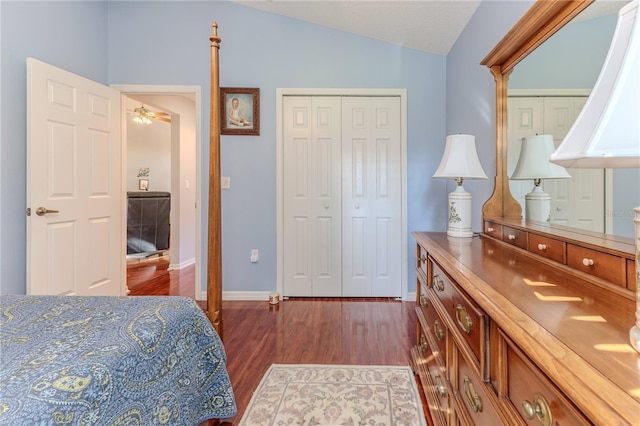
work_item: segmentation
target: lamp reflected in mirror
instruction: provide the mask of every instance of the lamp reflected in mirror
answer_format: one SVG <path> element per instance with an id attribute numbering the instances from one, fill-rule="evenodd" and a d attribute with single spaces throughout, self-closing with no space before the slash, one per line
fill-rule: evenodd
<path id="1" fill-rule="evenodd" d="M 525 218 L 529 220 L 534 220 L 544 222 L 549 222 L 551 218 L 550 214 L 551 208 L 551 198 L 549 194 L 544 191 L 541 185 L 543 179 L 564 179 L 572 177 L 563 167 L 550 163 L 549 158 L 555 148 L 554 143 L 554 139 L 552 135 L 535 135 L 523 138 L 520 153 L 517 164 L 510 178 L 513 180 L 533 180 L 534 184 L 534 188 L 525 197 Z"/>

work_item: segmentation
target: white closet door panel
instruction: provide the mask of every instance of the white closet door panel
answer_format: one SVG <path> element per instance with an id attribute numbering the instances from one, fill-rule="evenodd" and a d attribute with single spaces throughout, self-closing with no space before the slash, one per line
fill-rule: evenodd
<path id="1" fill-rule="evenodd" d="M 556 140 L 563 140 L 577 117 L 575 107 L 574 97 L 549 97 L 544 99 L 544 130 L 545 134 L 552 134 Z"/>
<path id="2" fill-rule="evenodd" d="M 543 189 L 551 196 L 551 222 L 600 232 L 604 232 L 604 169 L 566 169 L 571 176 L 570 179 L 543 181 Z M 568 132 L 586 101 L 586 97 L 546 97 L 544 101 L 545 120 L 544 127 L 544 134 L 553 134 L 556 147 L 560 144 Z"/>
<path id="3" fill-rule="evenodd" d="M 523 138 L 537 134 L 543 134 L 544 108 L 543 98 L 539 97 L 510 97 L 508 100 L 508 121 L 509 125 L 508 134 L 508 158 L 507 175 L 511 176 L 516 166 L 520 153 Z M 512 195 L 520 204 L 524 216 L 525 208 L 525 195 L 529 193 L 533 189 L 534 185 L 532 180 L 510 180 L 509 184 Z"/>
<path id="4" fill-rule="evenodd" d="M 399 98 L 366 98 L 351 97 L 343 99 L 343 249 L 343 296 L 399 296 L 401 279 L 400 260 L 400 212 L 401 208 Z M 382 261 L 385 274 L 378 273 L 377 261 Z M 380 227 L 381 220 L 389 225 Z"/>
<path id="5" fill-rule="evenodd" d="M 336 297 L 341 295 L 341 208 L 341 105 L 339 97 L 312 97 L 312 132 L 313 148 L 312 155 L 313 163 L 310 171 L 309 177 L 313 185 L 313 192 L 314 234 L 312 243 L 313 251 L 313 264 L 314 278 L 312 296 Z"/>
<path id="6" fill-rule="evenodd" d="M 375 147 L 375 198 L 372 215 L 372 226 L 375 230 L 375 252 L 371 254 L 373 258 L 372 296 L 388 296 L 397 297 L 401 296 L 401 205 L 402 201 L 401 188 L 400 107 L 400 98 L 373 98 L 372 103 L 375 119 L 374 123 Z"/>
<path id="7" fill-rule="evenodd" d="M 284 257 L 283 262 L 285 295 L 292 296 L 310 296 L 312 291 L 311 248 L 311 237 L 309 228 L 313 226 L 311 190 L 308 174 L 311 148 L 311 97 L 286 97 L 284 101 L 284 148 L 283 152 L 285 165 L 283 182 L 284 221 Z"/>
<path id="8" fill-rule="evenodd" d="M 286 97 L 283 104 L 284 112 L 284 223 L 284 296 L 340 296 L 341 279 L 340 214 L 341 207 L 340 190 L 340 125 L 340 98 L 296 97 Z"/>

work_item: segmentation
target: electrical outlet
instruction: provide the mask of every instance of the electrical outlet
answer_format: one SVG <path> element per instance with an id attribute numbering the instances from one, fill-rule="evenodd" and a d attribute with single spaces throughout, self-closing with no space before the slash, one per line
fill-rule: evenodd
<path id="1" fill-rule="evenodd" d="M 257 263 L 259 259 L 259 253 L 258 249 L 253 249 L 251 250 L 250 259 L 251 263 Z"/>
<path id="2" fill-rule="evenodd" d="M 224 189 L 230 189 L 230 177 L 221 177 L 220 181 L 221 183 L 221 188 Z"/>

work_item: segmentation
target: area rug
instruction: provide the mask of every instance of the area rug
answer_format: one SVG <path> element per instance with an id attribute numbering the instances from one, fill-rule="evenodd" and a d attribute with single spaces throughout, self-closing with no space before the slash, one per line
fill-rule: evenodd
<path id="1" fill-rule="evenodd" d="M 412 370 L 407 366 L 381 366 L 273 364 L 266 372 L 254 394 L 238 426 L 297 425 L 311 426 L 328 425 L 364 425 L 425 426 L 426 422 L 419 394 Z"/>

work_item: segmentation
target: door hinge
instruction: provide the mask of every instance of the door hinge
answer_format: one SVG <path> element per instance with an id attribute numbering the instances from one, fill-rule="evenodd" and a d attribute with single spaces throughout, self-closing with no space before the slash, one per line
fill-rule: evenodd
<path id="1" fill-rule="evenodd" d="M 31 208 L 27 208 L 26 210 L 26 214 L 27 216 L 31 216 Z"/>

